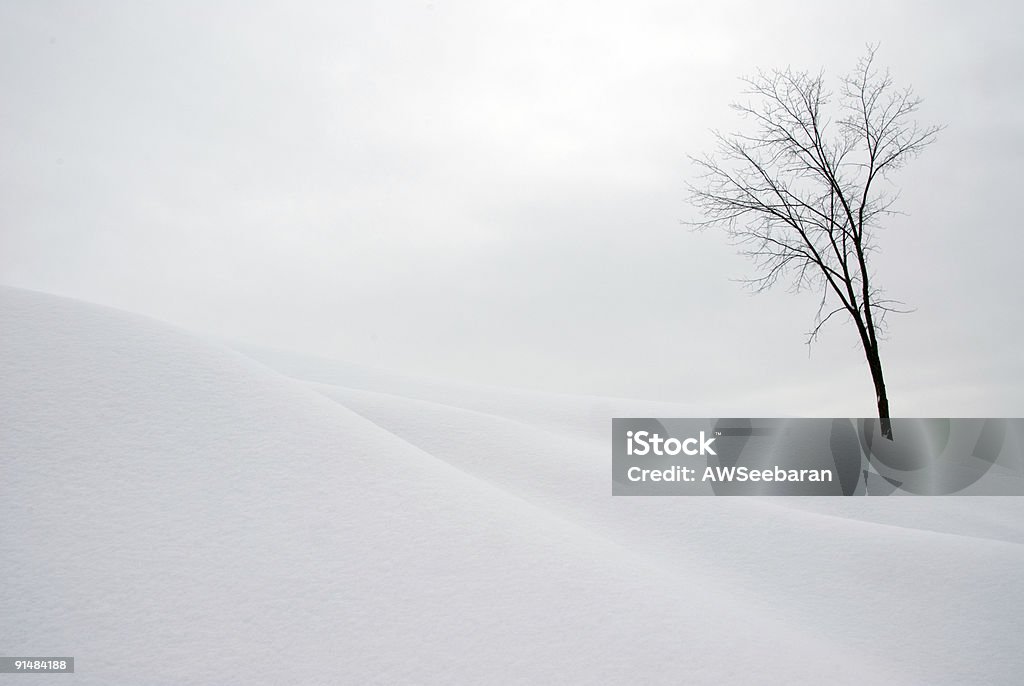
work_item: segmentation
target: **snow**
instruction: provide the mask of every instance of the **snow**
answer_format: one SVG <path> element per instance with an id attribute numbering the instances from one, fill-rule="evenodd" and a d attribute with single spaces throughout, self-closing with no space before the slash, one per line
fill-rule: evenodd
<path id="1" fill-rule="evenodd" d="M 76 675 L 32 676 L 33 683 L 119 684 L 438 683 L 557 683 L 1016 684 L 1024 668 L 1016 631 L 1024 605 L 1024 500 L 1017 498 L 612 498 L 610 475 L 610 417 L 728 415 L 726 408 L 552 395 L 429 380 L 218 343 L 143 317 L 54 296 L 3 287 L 0 296 L 0 651 L 7 655 L 74 655 Z"/>

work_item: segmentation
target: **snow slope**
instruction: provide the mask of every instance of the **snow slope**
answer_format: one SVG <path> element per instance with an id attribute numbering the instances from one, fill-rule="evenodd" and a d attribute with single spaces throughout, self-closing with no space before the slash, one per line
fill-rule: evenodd
<path id="1" fill-rule="evenodd" d="M 719 498 L 611 498 L 609 417 L 694 413 L 694 408 L 483 389 L 312 362 L 301 374 L 268 355 L 244 354 L 143 317 L 51 296 L 3 287 L 0 300 L 0 654 L 76 656 L 76 675 L 31 676 L 34 683 L 120 684 L 437 683 L 1018 683 L 1024 664 L 1015 632 L 1024 603 L 1019 570 L 1024 568 L 1024 508 L 1013 498 L 930 498 L 850 501 Z"/>

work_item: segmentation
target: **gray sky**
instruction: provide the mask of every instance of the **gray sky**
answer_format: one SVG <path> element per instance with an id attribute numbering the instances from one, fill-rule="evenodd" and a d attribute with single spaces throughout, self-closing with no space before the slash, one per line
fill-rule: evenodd
<path id="1" fill-rule="evenodd" d="M 803 334 L 811 327 L 816 302 L 784 291 L 753 297 L 729 279 L 750 275 L 750 267 L 719 235 L 690 233 L 678 221 L 693 217 L 683 188 L 693 173 L 686 156 L 710 149 L 708 130 L 739 125 L 726 105 L 739 96 L 741 74 L 787 64 L 840 74 L 853 66 L 867 42 L 881 42 L 878 59 L 925 98 L 921 119 L 948 125 L 936 144 L 898 176 L 904 212 L 881 233 L 876 270 L 888 294 L 918 308 L 915 314 L 893 317 L 882 353 L 895 415 L 1024 415 L 1020 257 L 1024 244 L 1016 206 L 1024 143 L 1024 56 L 1018 42 L 1024 12 L 1013 3 L 861 3 L 838 11 L 823 3 L 435 2 L 377 3 L 3 2 L 0 11 L 0 283 L 72 296 L 144 313 L 205 333 L 435 376 L 563 391 L 642 397 L 798 414 L 872 415 L 871 380 L 851 325 L 831 324 L 808 356 Z"/>

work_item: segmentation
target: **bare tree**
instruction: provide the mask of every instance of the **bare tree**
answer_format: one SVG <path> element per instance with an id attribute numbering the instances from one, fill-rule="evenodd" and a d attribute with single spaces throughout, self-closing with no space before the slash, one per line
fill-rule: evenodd
<path id="1" fill-rule="evenodd" d="M 921 102 L 910 88 L 896 89 L 888 71 L 875 68 L 876 46 L 871 46 L 852 72 L 841 78 L 838 98 L 826 89 L 824 75 L 786 69 L 764 72 L 744 80 L 748 102 L 731 106 L 756 127 L 752 133 L 716 134 L 717 153 L 691 159 L 702 171 L 700 183 L 689 185 L 691 201 L 704 217 L 690 224 L 698 228 L 719 227 L 756 263 L 758 276 L 746 282 L 758 292 L 768 289 L 784 276 L 792 278 L 792 291 L 812 289 L 820 293 L 820 305 L 806 343 L 811 344 L 831 317 L 845 312 L 856 326 L 874 383 L 882 434 L 892 440 L 890 412 L 879 349 L 879 335 L 888 312 L 900 311 L 898 302 L 883 298 L 868 258 L 876 251 L 875 233 L 884 217 L 893 214 L 894 193 L 887 177 L 932 143 L 941 127 L 920 125 L 913 117 Z"/>

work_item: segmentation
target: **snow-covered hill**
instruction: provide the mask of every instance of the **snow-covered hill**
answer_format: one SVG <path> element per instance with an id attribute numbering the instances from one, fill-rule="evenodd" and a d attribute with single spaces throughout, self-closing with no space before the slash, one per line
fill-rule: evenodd
<path id="1" fill-rule="evenodd" d="M 982 683 L 1017 684 L 1024 665 L 1016 632 L 1024 605 L 1024 503 L 1014 498 L 910 498 L 894 499 L 611 498 L 610 417 L 726 413 L 723 409 L 550 395 L 420 380 L 342 365 L 237 351 L 143 317 L 43 294 L 4 288 L 0 296 L 0 654 L 73 655 L 77 674 L 30 677 L 34 682 L 91 684 L 470 683 Z"/>

